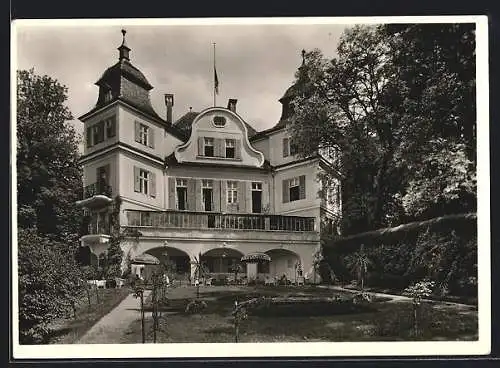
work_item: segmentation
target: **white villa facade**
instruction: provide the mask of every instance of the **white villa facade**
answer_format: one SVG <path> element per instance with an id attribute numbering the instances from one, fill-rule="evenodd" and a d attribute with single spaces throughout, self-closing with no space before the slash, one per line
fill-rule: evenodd
<path id="1" fill-rule="evenodd" d="M 286 276 L 290 281 L 297 278 L 297 269 L 302 269 L 305 277 L 312 281 L 314 254 L 320 250 L 320 240 L 325 222 L 337 223 L 341 213 L 340 182 L 329 190 L 328 200 L 319 195 L 321 188 L 318 173 L 323 170 L 334 170 L 327 159 L 318 154 L 306 159 L 297 157 L 286 126 L 290 110 L 288 104 L 293 95 L 293 85 L 280 101 L 283 105 L 283 116 L 273 128 L 258 132 L 237 113 L 237 100 L 230 98 L 227 107 L 210 107 L 200 112 L 189 112 L 176 121 L 171 121 L 175 95 L 165 94 L 167 117 L 157 116 L 151 104 L 149 94 L 152 87 L 142 73 L 131 64 L 125 38 L 119 49 L 119 62 L 107 69 L 97 83 L 99 94 L 96 106 L 79 118 L 85 126 L 85 148 L 81 160 L 84 173 L 84 195 L 78 204 L 84 208 L 89 218 L 88 232 L 80 238 L 82 247 L 88 247 L 97 260 L 109 247 L 111 214 L 116 197 L 120 199 L 119 227 L 137 230 L 141 236 L 125 238 L 121 245 L 125 260 L 147 253 L 164 262 L 166 258 L 175 263 L 178 275 L 194 276 L 193 260 L 199 256 L 213 274 L 230 274 L 232 266 L 244 256 L 265 253 L 271 258 L 270 262 L 242 265 L 248 279 Z"/>

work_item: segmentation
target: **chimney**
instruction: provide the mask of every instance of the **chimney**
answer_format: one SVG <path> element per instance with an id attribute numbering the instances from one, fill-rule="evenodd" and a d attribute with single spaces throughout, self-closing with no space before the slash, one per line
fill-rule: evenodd
<path id="1" fill-rule="evenodd" d="M 228 104 L 227 108 L 231 111 L 236 113 L 236 109 L 237 99 L 230 99 L 228 100 Z"/>
<path id="2" fill-rule="evenodd" d="M 174 104 L 174 95 L 172 94 L 165 94 L 166 114 L 166 118 L 167 124 L 171 125 L 172 123 L 172 108 Z"/>

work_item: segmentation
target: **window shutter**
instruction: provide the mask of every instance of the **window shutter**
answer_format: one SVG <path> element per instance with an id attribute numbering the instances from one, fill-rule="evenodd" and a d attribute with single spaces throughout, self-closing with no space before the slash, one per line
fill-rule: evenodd
<path id="1" fill-rule="evenodd" d="M 282 183 L 282 193 L 283 203 L 285 203 L 289 202 L 289 180 L 283 180 Z"/>
<path id="2" fill-rule="evenodd" d="M 236 141 L 235 139 L 235 158 L 237 159 L 241 159 L 241 140 L 237 139 Z"/>
<path id="3" fill-rule="evenodd" d="M 104 141 L 104 121 L 101 121 L 97 124 L 98 128 L 98 141 L 99 143 Z"/>
<path id="4" fill-rule="evenodd" d="M 148 130 L 148 143 L 149 147 L 154 148 L 155 146 L 154 138 L 155 134 L 154 129 L 150 128 Z"/>
<path id="5" fill-rule="evenodd" d="M 217 180 L 214 180 L 213 183 L 213 193 L 214 211 L 220 211 L 221 205 L 221 181 Z"/>
<path id="6" fill-rule="evenodd" d="M 238 195 L 238 208 L 240 213 L 245 213 L 246 211 L 246 183 L 245 181 L 241 181 L 239 182 Z"/>
<path id="7" fill-rule="evenodd" d="M 92 145 L 92 127 L 88 127 L 86 131 L 86 137 L 87 147 L 91 147 Z"/>
<path id="8" fill-rule="evenodd" d="M 221 190 L 221 212 L 226 212 L 227 210 L 227 181 L 225 180 L 221 180 L 220 184 Z"/>
<path id="9" fill-rule="evenodd" d="M 150 196 L 152 197 L 156 197 L 156 174 L 152 172 L 149 173 L 150 177 L 150 181 L 151 185 Z"/>
<path id="10" fill-rule="evenodd" d="M 193 179 L 194 183 L 194 193 L 193 198 L 194 202 L 194 206 L 192 210 L 200 211 L 204 210 L 204 206 L 202 194 L 201 183 L 201 179 Z"/>
<path id="11" fill-rule="evenodd" d="M 224 140 L 219 138 L 215 138 L 214 141 L 214 156 L 217 157 L 225 157 L 225 142 Z"/>
<path id="12" fill-rule="evenodd" d="M 196 179 L 188 179 L 187 182 L 187 210 L 191 211 L 195 211 L 196 209 Z"/>
<path id="13" fill-rule="evenodd" d="M 305 184 L 306 186 L 305 179 L 305 175 L 301 175 L 299 178 L 299 199 L 305 199 L 306 197 L 306 189 Z"/>
<path id="14" fill-rule="evenodd" d="M 289 143 L 289 138 L 283 138 L 283 157 L 287 157 L 289 153 L 289 149 L 288 151 L 289 146 L 288 141 Z"/>
<path id="15" fill-rule="evenodd" d="M 172 209 L 177 209 L 176 196 L 175 194 L 176 188 L 175 182 L 176 178 L 174 177 L 169 177 L 168 182 L 169 190 L 168 194 L 169 208 Z"/>
<path id="16" fill-rule="evenodd" d="M 204 144 L 204 137 L 198 137 L 198 155 L 200 156 L 204 156 L 204 150 L 203 152 Z"/>
<path id="17" fill-rule="evenodd" d="M 111 138 L 115 136 L 116 134 L 116 116 L 112 116 L 109 120 L 111 125 L 110 134 L 107 138 Z"/>
<path id="18" fill-rule="evenodd" d="M 140 192 L 140 170 L 138 167 L 134 166 L 134 191 L 136 192 Z"/>
<path id="19" fill-rule="evenodd" d="M 135 141 L 140 143 L 140 123 L 137 121 L 135 121 Z"/>

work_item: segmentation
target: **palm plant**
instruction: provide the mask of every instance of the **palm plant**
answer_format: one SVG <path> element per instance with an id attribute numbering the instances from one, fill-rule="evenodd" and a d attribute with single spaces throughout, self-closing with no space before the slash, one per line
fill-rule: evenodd
<path id="1" fill-rule="evenodd" d="M 199 300 L 199 294 L 200 282 L 201 278 L 205 276 L 209 271 L 206 265 L 201 262 L 201 253 L 199 253 L 198 257 L 195 256 L 193 261 L 191 263 L 195 265 L 195 273 L 194 271 L 195 276 L 198 280 L 197 286 L 197 290 L 196 295 L 197 293 L 197 297 Z"/>
<path id="2" fill-rule="evenodd" d="M 357 278 L 361 283 L 361 290 L 364 291 L 364 283 L 366 275 L 368 271 L 368 268 L 372 263 L 368 256 L 364 250 L 364 245 L 362 244 L 359 251 L 354 253 L 352 256 L 351 261 L 350 267 L 352 273 L 356 274 Z"/>

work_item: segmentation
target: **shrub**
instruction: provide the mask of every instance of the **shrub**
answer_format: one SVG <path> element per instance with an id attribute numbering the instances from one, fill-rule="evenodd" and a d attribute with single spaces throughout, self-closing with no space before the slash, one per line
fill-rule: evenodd
<path id="1" fill-rule="evenodd" d="M 200 313 L 204 311 L 208 306 L 206 302 L 202 300 L 196 299 L 195 300 L 191 300 L 187 305 L 185 311 L 185 313 L 191 314 Z"/>

